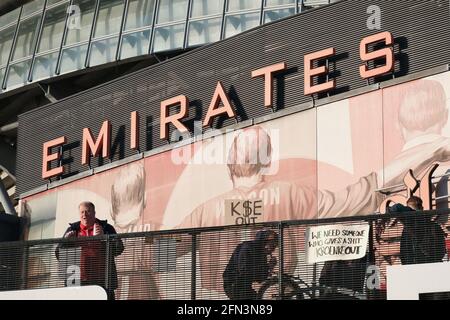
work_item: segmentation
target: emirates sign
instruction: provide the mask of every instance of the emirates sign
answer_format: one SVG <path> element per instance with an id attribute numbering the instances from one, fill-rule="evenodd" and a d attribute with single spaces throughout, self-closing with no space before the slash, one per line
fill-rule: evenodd
<path id="1" fill-rule="evenodd" d="M 383 32 L 363 38 L 360 43 L 360 58 L 362 62 L 359 68 L 361 78 L 366 79 L 390 73 L 394 70 L 393 37 L 390 32 Z M 182 122 L 188 115 L 189 98 L 184 95 L 179 95 L 160 102 L 160 139 L 168 139 L 169 126 L 173 126 L 181 133 L 189 132 L 187 128 Z M 304 95 L 311 95 L 316 93 L 330 91 L 336 87 L 336 79 L 313 85 L 313 77 L 328 75 L 327 66 L 313 67 L 314 62 L 332 57 L 336 51 L 333 47 L 304 55 Z M 88 163 L 91 156 L 96 157 L 100 155 L 105 158 L 110 156 L 111 136 L 111 121 L 105 120 L 96 139 L 94 138 L 90 128 L 84 128 L 82 136 L 82 157 L 81 161 L 83 165 Z M 215 89 L 213 94 L 203 122 L 203 127 L 210 127 L 215 117 L 225 115 L 229 118 L 236 118 L 236 113 L 231 103 L 228 95 L 221 81 L 215 83 Z M 59 161 L 61 156 L 60 152 L 51 153 L 52 148 L 59 147 L 67 143 L 65 135 L 43 143 L 42 178 L 47 179 L 63 174 L 65 169 L 62 165 L 51 169 L 51 161 Z M 273 107 L 273 78 L 275 74 L 281 73 L 287 69 L 287 63 L 280 62 L 251 71 L 251 78 L 264 78 L 264 107 Z M 139 138 L 139 113 L 135 111 L 130 114 L 130 126 L 131 130 L 130 149 L 137 149 Z M 371 69 L 368 68 L 368 62 L 384 58 L 385 64 Z M 384 42 L 384 48 L 369 52 L 368 46 Z M 179 106 L 179 111 L 169 116 L 169 107 Z"/>

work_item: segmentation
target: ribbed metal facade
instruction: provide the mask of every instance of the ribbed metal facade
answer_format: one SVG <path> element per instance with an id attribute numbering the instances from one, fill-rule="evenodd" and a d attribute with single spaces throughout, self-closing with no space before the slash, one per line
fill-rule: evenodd
<path id="1" fill-rule="evenodd" d="M 251 71 L 265 66 L 283 61 L 287 63 L 288 70 L 276 77 L 274 101 L 277 110 L 285 109 L 310 101 L 311 97 L 303 96 L 303 55 L 331 47 L 336 47 L 336 56 L 329 61 L 331 76 L 336 78 L 337 89 L 328 95 L 333 95 L 366 86 L 371 84 L 359 77 L 359 44 L 362 38 L 383 31 L 389 31 L 394 35 L 396 64 L 394 76 L 374 80 L 377 82 L 429 69 L 450 62 L 450 17 L 448 3 L 428 0 L 394 1 L 383 0 L 373 1 L 354 1 L 348 0 L 313 10 L 251 30 L 232 38 L 196 50 L 173 59 L 147 68 L 61 101 L 19 116 L 17 175 L 18 195 L 47 183 L 41 177 L 43 143 L 63 135 L 67 136 L 68 144 L 63 147 L 63 162 L 68 176 L 88 170 L 88 166 L 81 166 L 81 141 L 83 128 L 89 127 L 96 136 L 104 120 L 110 120 L 112 124 L 112 162 L 137 153 L 129 149 L 130 113 L 137 110 L 140 114 L 140 151 L 147 151 L 168 143 L 159 139 L 160 101 L 182 94 L 190 98 L 189 119 L 184 123 L 192 129 L 194 120 L 203 119 L 212 97 L 217 81 L 222 81 L 241 121 L 271 114 L 271 110 L 264 107 L 264 87 L 262 78 L 251 79 Z M 366 9 L 371 5 L 378 5 L 381 9 L 381 30 L 368 30 L 367 23 L 369 16 Z M 222 121 L 215 119 L 214 128 L 223 127 L 236 123 L 231 119 Z M 101 158 L 91 160 L 91 166 L 96 167 L 107 163 Z"/>

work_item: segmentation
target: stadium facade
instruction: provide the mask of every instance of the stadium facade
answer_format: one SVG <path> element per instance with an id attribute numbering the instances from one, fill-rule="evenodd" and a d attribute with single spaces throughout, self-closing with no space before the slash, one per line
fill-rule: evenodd
<path id="1" fill-rule="evenodd" d="M 183 240 L 151 242 L 152 262 L 157 256 L 158 267 L 150 272 L 152 293 L 144 298 L 187 298 L 171 286 L 171 276 L 198 289 L 194 297 L 225 298 L 220 277 L 236 243 L 250 239 L 254 224 L 307 222 L 283 232 L 283 270 L 289 274 L 299 274 L 307 284 L 326 278 L 324 270 L 339 270 L 324 261 L 333 249 L 313 240 L 315 231 L 306 231 L 312 238 L 305 238 L 305 226 L 312 223 L 331 225 L 341 234 L 343 221 L 371 219 L 369 231 L 357 223 L 351 235 L 367 235 L 354 242 L 363 243 L 364 255 L 358 255 L 360 248 L 349 248 L 345 260 L 365 259 L 384 274 L 378 291 L 386 290 L 386 266 L 399 264 L 401 223 L 375 223 L 374 213 L 385 215 L 392 203 L 404 203 L 412 195 L 422 198 L 424 210 L 437 213 L 434 220 L 448 235 L 448 164 L 450 160 L 450 129 L 448 109 L 450 93 L 450 7 L 447 1 L 340 1 L 305 11 L 321 1 L 33 1 L 1 17 L 7 20 L 0 33 L 10 37 L 10 52 L 4 60 L 2 90 L 6 100 L 37 92 L 50 102 L 23 107 L 18 117 L 17 152 L 15 174 L 19 216 L 28 223 L 21 236 L 27 241 L 60 238 L 69 222 L 78 220 L 77 204 L 83 201 L 95 202 L 98 218 L 109 220 L 121 234 L 164 232 L 182 229 L 234 227 L 227 235 L 222 229 L 209 229 L 197 245 L 194 239 L 188 252 L 200 252 L 185 259 L 178 248 Z M 123 281 L 129 281 L 138 268 L 123 269 L 119 297 L 133 295 Z M 77 21 L 70 20 L 72 13 L 66 8 L 76 5 L 81 11 Z M 183 265 L 199 264 L 199 274 L 186 273 Z M 81 82 L 94 87 L 84 90 L 69 87 Z M 446 252 L 437 264 L 445 264 L 449 256 Z M 395 237 L 385 251 L 379 246 Z M 32 44 L 20 46 L 33 37 Z M 107 74 L 102 81 L 96 73 Z M 161 263 L 161 251 L 167 256 Z"/>

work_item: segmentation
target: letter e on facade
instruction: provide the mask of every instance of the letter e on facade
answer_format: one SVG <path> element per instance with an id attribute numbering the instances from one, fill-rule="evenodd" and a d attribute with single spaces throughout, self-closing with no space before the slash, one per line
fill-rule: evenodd
<path id="1" fill-rule="evenodd" d="M 67 140 L 65 136 L 63 136 L 44 143 L 43 146 L 43 153 L 42 176 L 43 179 L 48 179 L 55 176 L 62 174 L 64 172 L 64 168 L 61 166 L 51 169 L 49 169 L 51 161 L 59 159 L 61 155 L 59 151 L 56 153 L 50 153 L 51 148 L 59 146 L 65 144 Z"/>
<path id="2" fill-rule="evenodd" d="M 312 95 L 312 94 L 330 90 L 336 87 L 336 82 L 334 79 L 330 81 L 316 85 L 312 85 L 312 80 L 314 76 L 322 75 L 328 73 L 328 67 L 324 66 L 313 68 L 313 64 L 314 60 L 322 59 L 327 58 L 335 54 L 335 48 L 329 48 L 309 54 L 304 56 L 304 94 L 307 95 Z"/>

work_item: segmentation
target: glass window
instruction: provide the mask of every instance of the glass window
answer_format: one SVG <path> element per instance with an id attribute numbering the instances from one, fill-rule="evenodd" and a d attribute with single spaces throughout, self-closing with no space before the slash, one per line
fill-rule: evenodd
<path id="1" fill-rule="evenodd" d="M 12 46 L 13 38 L 15 30 L 15 27 L 11 27 L 2 31 L 0 34 L 0 66 L 3 66 L 7 64 L 10 52 Z"/>
<path id="2" fill-rule="evenodd" d="M 58 52 L 55 52 L 50 54 L 42 56 L 36 57 L 34 63 L 32 76 L 32 80 L 35 81 L 46 78 L 49 78 L 55 75 L 55 70 L 57 62 L 58 56 Z"/>
<path id="3" fill-rule="evenodd" d="M 228 10 L 226 11 L 232 11 L 243 10 L 260 8 L 261 6 L 261 0 L 229 0 L 228 3 Z"/>
<path id="4" fill-rule="evenodd" d="M 166 0 L 159 2 L 158 17 L 157 24 L 173 21 L 185 20 L 187 16 L 188 0 Z"/>
<path id="5" fill-rule="evenodd" d="M 92 46 L 90 54 L 90 61 L 89 66 L 93 66 L 110 62 L 116 60 L 116 54 L 118 42 L 118 37 L 114 37 L 108 39 L 96 41 L 92 41 Z"/>
<path id="6" fill-rule="evenodd" d="M 154 52 L 173 49 L 177 48 L 181 48 L 183 46 L 184 34 L 184 24 L 175 25 L 164 27 L 155 28 Z"/>
<path id="7" fill-rule="evenodd" d="M 264 23 L 266 23 L 278 20 L 288 16 L 296 14 L 295 13 L 295 8 L 287 8 L 289 9 L 284 9 L 265 11 L 264 14 Z"/>
<path id="8" fill-rule="evenodd" d="M 73 8 L 77 8 L 80 10 L 72 11 L 71 15 L 68 20 L 68 28 L 65 43 L 67 45 L 88 40 L 90 35 L 92 23 L 94 15 L 95 6 L 96 0 L 75 0 L 73 4 Z"/>
<path id="9" fill-rule="evenodd" d="M 209 15 L 220 14 L 223 12 L 223 4 L 224 0 L 193 0 L 192 5 L 191 16 L 192 18 Z"/>
<path id="10" fill-rule="evenodd" d="M 48 7 L 57 3 L 62 2 L 60 3 L 65 2 L 69 2 L 69 0 L 47 0 L 47 7 Z"/>
<path id="11" fill-rule="evenodd" d="M 10 65 L 7 80 L 7 89 L 11 89 L 22 86 L 22 85 L 26 84 L 28 80 L 28 76 L 30 65 L 31 59 L 15 64 Z"/>
<path id="12" fill-rule="evenodd" d="M 291 4 L 295 4 L 296 0 L 265 0 L 265 6 L 271 6 L 282 5 Z M 301 1 L 302 0 L 298 1 L 301 2 Z"/>
<path id="13" fill-rule="evenodd" d="M 0 90 L 1 92 L 3 82 L 3 78 L 5 73 L 5 68 L 0 68 Z"/>
<path id="14" fill-rule="evenodd" d="M 20 7 L 4 15 L 0 16 L 0 28 L 1 28 L 13 22 L 17 22 L 19 13 L 20 11 Z"/>
<path id="15" fill-rule="evenodd" d="M 62 74 L 76 70 L 83 69 L 85 66 L 86 53 L 87 49 L 87 44 L 79 46 L 65 49 L 62 52 L 61 59 L 60 74 Z"/>
<path id="16" fill-rule="evenodd" d="M 221 18 L 214 18 L 212 19 L 203 20 L 197 21 L 193 21 L 189 23 L 188 46 L 191 46 L 215 42 L 220 40 L 221 24 Z"/>
<path id="17" fill-rule="evenodd" d="M 322 6 L 336 1 L 330 0 L 304 0 L 303 3 L 304 7 L 306 7 L 308 8 Z"/>
<path id="18" fill-rule="evenodd" d="M 14 51 L 13 60 L 15 60 L 32 55 L 33 53 L 38 34 L 39 25 L 42 17 L 38 15 L 20 22 L 17 39 L 16 45 Z"/>
<path id="19" fill-rule="evenodd" d="M 122 39 L 121 55 L 121 59 L 125 59 L 131 57 L 147 54 L 149 45 L 150 37 L 150 30 L 144 31 L 124 35 Z"/>
<path id="20" fill-rule="evenodd" d="M 128 30 L 147 26 L 151 26 L 153 22 L 153 18 L 154 8 L 156 0 L 130 0 L 128 8 L 127 16 L 125 26 L 125 30 Z"/>
<path id="21" fill-rule="evenodd" d="M 258 12 L 256 13 L 244 14 L 229 16 L 226 17 L 225 28 L 225 39 L 239 33 L 250 29 L 259 26 L 259 20 L 260 16 Z"/>
<path id="22" fill-rule="evenodd" d="M 95 38 L 107 35 L 117 34 L 120 30 L 124 6 L 123 0 L 102 0 L 100 4 L 99 11 L 94 34 Z"/>
<path id="23" fill-rule="evenodd" d="M 60 47 L 62 36 L 64 31 L 66 14 L 67 9 L 67 5 L 63 5 L 47 11 L 46 10 L 44 23 L 41 36 L 39 41 L 40 41 L 37 52 L 40 52 L 52 49 L 55 49 Z"/>
<path id="24" fill-rule="evenodd" d="M 26 17 L 26 16 L 35 12 L 43 9 L 43 7 L 45 0 L 35 0 L 23 5 L 22 16 L 22 17 Z"/>

